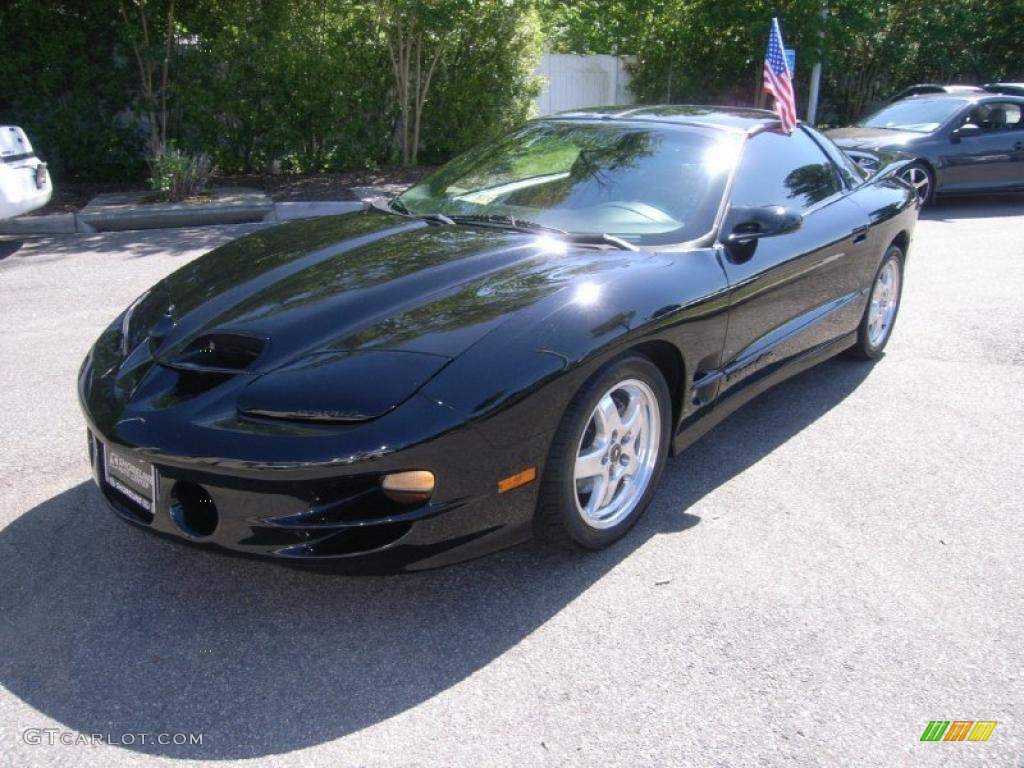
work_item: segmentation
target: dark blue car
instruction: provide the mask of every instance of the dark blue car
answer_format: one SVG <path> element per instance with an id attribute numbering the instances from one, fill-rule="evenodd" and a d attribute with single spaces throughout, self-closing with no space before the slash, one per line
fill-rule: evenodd
<path id="1" fill-rule="evenodd" d="M 875 152 L 895 150 L 907 153 L 915 159 L 900 172 L 901 177 L 913 185 L 925 205 L 941 195 L 1024 191 L 1024 96 L 979 92 L 923 94 L 890 103 L 854 126 L 830 131 L 829 137 L 867 170 L 872 171 L 878 162 Z"/>

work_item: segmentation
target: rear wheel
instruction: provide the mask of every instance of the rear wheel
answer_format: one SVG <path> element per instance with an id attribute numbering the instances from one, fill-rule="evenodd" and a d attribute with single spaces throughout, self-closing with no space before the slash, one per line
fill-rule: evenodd
<path id="1" fill-rule="evenodd" d="M 859 327 L 857 341 L 850 351 L 853 356 L 872 360 L 880 358 L 890 338 L 900 305 L 902 291 L 904 255 L 899 246 L 891 245 L 881 263 L 872 286 L 869 302 Z"/>
<path id="2" fill-rule="evenodd" d="M 551 448 L 538 501 L 538 528 L 544 538 L 569 547 L 592 549 L 604 548 L 625 534 L 643 512 L 654 493 L 664 465 L 671 429 L 671 406 L 668 388 L 657 366 L 639 355 L 622 358 L 599 372 L 579 392 L 563 418 Z"/>
<path id="3" fill-rule="evenodd" d="M 929 168 L 921 162 L 914 162 L 907 166 L 899 172 L 899 177 L 915 189 L 922 206 L 926 206 L 932 202 L 934 186 L 933 176 Z"/>

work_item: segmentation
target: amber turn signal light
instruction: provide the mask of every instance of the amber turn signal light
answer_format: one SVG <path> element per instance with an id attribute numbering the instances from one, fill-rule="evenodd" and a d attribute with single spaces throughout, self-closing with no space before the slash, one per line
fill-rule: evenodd
<path id="1" fill-rule="evenodd" d="M 530 467 L 521 471 L 498 482 L 498 493 L 501 494 L 531 482 L 535 480 L 537 475 L 536 467 Z"/>
<path id="2" fill-rule="evenodd" d="M 432 472 L 419 470 L 395 473 L 384 476 L 381 483 L 383 493 L 390 499 L 397 502 L 406 504 L 419 503 L 429 500 L 435 490 L 435 478 Z"/>

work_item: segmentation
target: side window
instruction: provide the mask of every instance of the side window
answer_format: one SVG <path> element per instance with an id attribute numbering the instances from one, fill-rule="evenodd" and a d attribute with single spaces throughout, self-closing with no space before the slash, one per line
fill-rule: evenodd
<path id="1" fill-rule="evenodd" d="M 732 206 L 758 206 L 779 205 L 803 210 L 841 191 L 840 183 L 832 163 L 810 137 L 798 128 L 789 136 L 773 131 L 762 132 L 747 141 L 733 184 Z"/>
<path id="2" fill-rule="evenodd" d="M 866 178 L 868 174 L 832 141 L 807 125 L 802 127 L 810 135 L 825 153 L 832 160 L 841 176 L 848 186 L 852 188 L 861 184 Z"/>
<path id="3" fill-rule="evenodd" d="M 1024 128 L 1021 105 L 1015 102 L 987 102 L 976 107 L 971 113 L 966 122 L 976 124 L 984 133 L 990 133 Z"/>

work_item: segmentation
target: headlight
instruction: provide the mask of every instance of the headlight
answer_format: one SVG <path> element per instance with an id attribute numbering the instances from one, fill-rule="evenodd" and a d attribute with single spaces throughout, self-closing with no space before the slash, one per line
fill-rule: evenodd
<path id="1" fill-rule="evenodd" d="M 450 360 L 446 357 L 421 353 L 382 350 L 352 351 L 314 354 L 258 377 L 238 395 L 237 409 L 245 415 L 294 420 L 339 423 L 363 422 L 382 416 L 412 396 Z"/>
<path id="2" fill-rule="evenodd" d="M 122 315 L 120 328 L 121 338 L 121 351 L 123 355 L 127 355 L 136 346 L 137 341 L 133 340 L 131 335 L 132 327 L 132 319 L 136 310 L 143 301 L 150 295 L 150 291 L 148 290 L 132 302 Z"/>
<path id="3" fill-rule="evenodd" d="M 849 153 L 854 162 L 863 169 L 872 173 L 878 170 L 880 164 L 877 158 L 866 154 L 855 153 Z"/>

